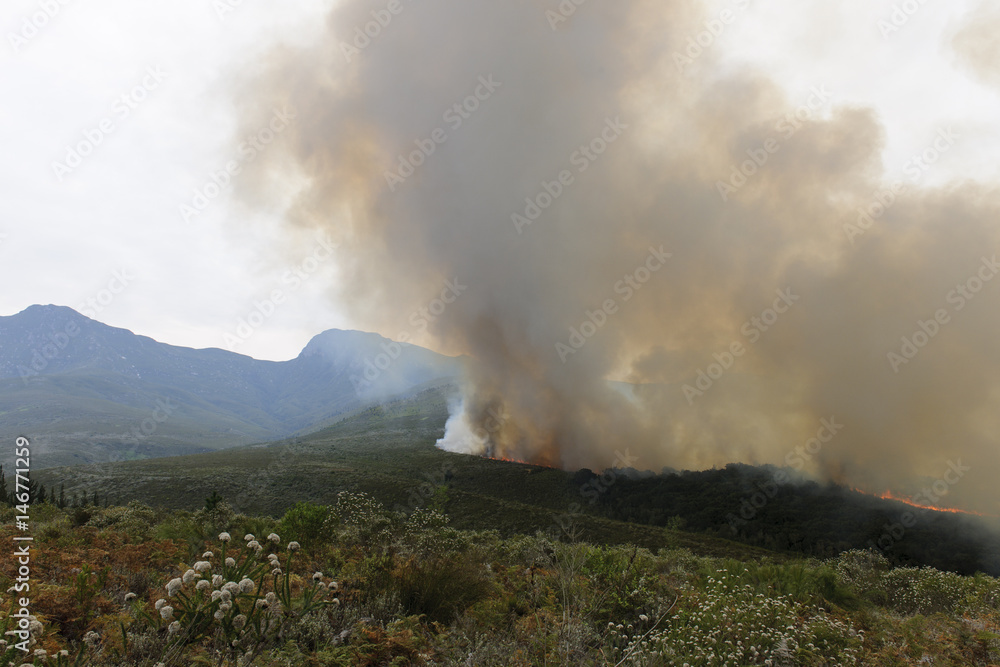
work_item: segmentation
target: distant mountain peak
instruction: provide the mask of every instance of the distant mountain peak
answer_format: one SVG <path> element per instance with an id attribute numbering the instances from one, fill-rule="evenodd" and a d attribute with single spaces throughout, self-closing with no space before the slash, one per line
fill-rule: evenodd
<path id="1" fill-rule="evenodd" d="M 82 320 L 88 320 L 90 319 L 70 307 L 52 304 L 36 304 L 27 307 L 23 311 L 8 317 L 15 318 L 24 317 L 37 318 L 42 317 L 46 318 L 59 317 L 73 317 Z"/>

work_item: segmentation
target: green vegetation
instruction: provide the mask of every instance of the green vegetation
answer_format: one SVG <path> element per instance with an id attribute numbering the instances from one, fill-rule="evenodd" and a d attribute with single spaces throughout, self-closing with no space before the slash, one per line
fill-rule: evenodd
<path id="1" fill-rule="evenodd" d="M 685 530 L 719 536 L 768 549 L 828 558 L 853 548 L 878 549 L 895 565 L 926 565 L 970 575 L 980 571 L 1000 576 L 1000 531 L 995 520 L 930 511 L 858 493 L 839 486 L 808 481 L 800 484 L 775 484 L 777 468 L 731 464 L 722 469 L 629 479 L 622 476 L 602 493 L 594 507 L 604 516 L 622 521 L 667 526 L 675 516 L 683 517 Z M 577 477 L 585 484 L 593 474 L 582 470 Z"/>
<path id="2" fill-rule="evenodd" d="M 963 577 L 927 568 L 894 568 L 878 553 L 854 550 L 829 560 L 739 559 L 698 554 L 688 549 L 650 549 L 552 540 L 543 534 L 502 537 L 496 530 L 458 530 L 438 511 L 394 512 L 365 494 L 343 492 L 329 505 L 297 503 L 280 518 L 240 515 L 223 501 L 210 510 L 157 510 L 133 501 L 126 507 L 35 508 L 30 654 L 15 648 L 15 636 L 0 646 L 5 664 L 112 667 L 213 665 L 217 667 L 315 667 L 359 665 L 612 665 L 656 666 L 747 665 L 993 665 L 1000 661 L 1000 581 L 987 576 Z M 0 587 L 13 585 L 16 565 L 6 558 L 0 567 Z M 0 622 L 3 631 L 14 628 L 13 600 L 7 599 Z M 295 532 L 313 539 L 307 544 L 291 539 Z M 5 508 L 0 519 L 9 523 L 15 511 Z M 0 539 L 10 539 L 14 529 L 4 528 Z"/>

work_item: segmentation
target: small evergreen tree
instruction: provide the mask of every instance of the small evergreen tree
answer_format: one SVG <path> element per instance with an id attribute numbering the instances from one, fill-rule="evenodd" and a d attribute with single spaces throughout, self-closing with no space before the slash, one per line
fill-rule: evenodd
<path id="1" fill-rule="evenodd" d="M 29 479 L 26 492 L 28 495 L 28 504 L 33 504 L 37 501 L 39 494 L 39 486 L 38 481 Z"/>
<path id="2" fill-rule="evenodd" d="M 219 495 L 216 490 L 213 490 L 211 495 L 205 499 L 205 509 L 207 512 L 211 512 L 215 510 L 219 503 L 224 499 Z"/>
<path id="3" fill-rule="evenodd" d="M 60 488 L 60 492 L 58 502 L 57 504 L 60 509 L 66 508 L 65 484 L 61 482 Z"/>
<path id="4" fill-rule="evenodd" d="M 0 503 L 8 504 L 12 504 L 11 502 L 12 498 L 7 486 L 5 473 L 4 473 L 2 464 L 0 464 Z"/>

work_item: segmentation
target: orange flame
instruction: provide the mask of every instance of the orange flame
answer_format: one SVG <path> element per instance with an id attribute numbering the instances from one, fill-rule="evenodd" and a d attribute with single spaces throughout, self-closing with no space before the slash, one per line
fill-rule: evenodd
<path id="1" fill-rule="evenodd" d="M 485 459 L 502 462 L 519 464 L 552 469 L 555 469 L 555 467 L 544 463 L 534 462 L 502 456 L 493 456 L 484 454 L 479 456 Z"/>
<path id="2" fill-rule="evenodd" d="M 910 499 L 899 496 L 887 490 L 882 493 L 871 493 L 851 486 L 852 491 L 870 496 L 902 503 L 913 507 L 937 512 L 967 515 L 996 518 L 992 516 L 974 511 L 920 504 Z"/>

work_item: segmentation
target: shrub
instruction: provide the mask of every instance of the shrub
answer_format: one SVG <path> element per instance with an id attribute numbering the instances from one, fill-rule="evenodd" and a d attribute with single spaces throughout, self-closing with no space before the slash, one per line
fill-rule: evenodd
<path id="1" fill-rule="evenodd" d="M 490 595 L 494 589 L 491 578 L 481 563 L 460 554 L 422 562 L 412 558 L 400 564 L 393 573 L 393 579 L 400 602 L 408 615 L 425 615 L 431 621 L 450 623 L 457 614 Z"/>
<path id="2" fill-rule="evenodd" d="M 861 550 L 855 549 L 841 553 L 832 563 L 838 575 L 843 581 L 859 590 L 864 590 L 878 585 L 883 574 L 892 569 L 888 560 L 881 554 L 872 550 Z"/>
<path id="3" fill-rule="evenodd" d="M 356 546 L 372 549 L 386 548 L 392 541 L 396 522 L 383 505 L 367 494 L 362 493 L 345 492 L 338 493 L 336 504 L 332 508 L 324 523 L 323 529 L 325 534 L 336 535 L 338 542 L 345 546 Z"/>
<path id="4" fill-rule="evenodd" d="M 886 591 L 889 607 L 906 614 L 921 614 L 926 615 L 938 612 L 954 612 L 973 592 L 973 580 L 953 573 L 942 572 L 930 567 L 921 568 L 898 568 L 883 574 L 881 588 Z"/>
<path id="5" fill-rule="evenodd" d="M 413 555 L 421 559 L 436 559 L 445 558 L 465 553 L 474 546 L 470 534 L 447 527 L 449 521 L 448 517 L 433 509 L 418 508 L 405 520 L 401 538 L 397 543 L 398 550 L 403 553 Z"/>
<path id="6" fill-rule="evenodd" d="M 291 539 L 295 539 L 307 545 L 311 545 L 316 541 L 328 536 L 328 532 L 325 528 L 326 521 L 330 514 L 330 507 L 307 502 L 298 502 L 286 511 L 279 524 L 280 531 Z"/>
<path id="7" fill-rule="evenodd" d="M 73 511 L 72 518 L 73 526 L 76 527 L 82 526 L 87 524 L 91 518 L 91 513 L 87 508 L 78 507 Z"/>
<path id="8" fill-rule="evenodd" d="M 141 541 L 148 538 L 152 528 L 155 524 L 157 515 L 153 509 L 137 501 L 132 501 L 126 506 L 111 507 L 95 510 L 90 516 L 85 525 L 100 528 L 114 527 L 126 533 L 131 537 Z M 84 511 L 78 508 L 77 512 Z"/>

